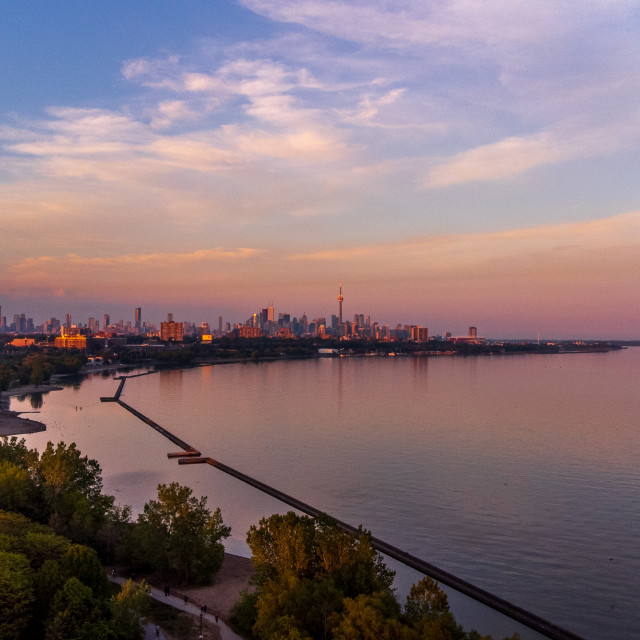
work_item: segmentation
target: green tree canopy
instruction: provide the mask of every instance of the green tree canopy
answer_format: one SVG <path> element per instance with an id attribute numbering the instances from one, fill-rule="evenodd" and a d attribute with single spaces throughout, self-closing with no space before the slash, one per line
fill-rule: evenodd
<path id="1" fill-rule="evenodd" d="M 62 588 L 57 591 L 51 606 L 50 619 L 46 629 L 46 640 L 65 640 L 87 638 L 87 629 L 101 618 L 98 602 L 94 597 L 91 589 L 73 576 L 65 582 Z"/>
<path id="2" fill-rule="evenodd" d="M 28 559 L 22 554 L 0 551 L 0 637 L 4 640 L 17 640 L 28 625 L 32 612 L 32 605 L 34 600 L 33 573 L 29 565 Z"/>
<path id="3" fill-rule="evenodd" d="M 150 602 L 150 586 L 143 580 L 137 584 L 129 579 L 122 587 L 119 593 L 111 597 L 110 604 L 112 615 L 111 625 L 119 640 L 136 640 L 142 637 L 142 631 L 139 619 L 147 612 Z"/>
<path id="4" fill-rule="evenodd" d="M 330 577 L 345 596 L 391 589 L 395 572 L 388 569 L 377 552 L 372 548 L 370 533 L 361 529 L 354 535 L 341 530 L 329 517 L 315 519 L 290 512 L 284 515 L 276 514 L 261 520 L 258 527 L 252 525 L 247 536 L 247 542 L 252 552 L 252 561 L 256 568 L 258 579 L 263 582 L 271 580 L 278 581 L 287 579 L 291 574 L 303 579 L 308 578 L 320 581 Z"/>
<path id="5" fill-rule="evenodd" d="M 61 560 L 61 568 L 64 574 L 70 577 L 80 580 L 83 584 L 91 589 L 93 596 L 101 598 L 106 597 L 108 590 L 108 581 L 103 567 L 95 550 L 90 547 L 78 544 L 74 544 L 69 546 L 65 555 Z"/>
<path id="6" fill-rule="evenodd" d="M 434 580 L 431 577 L 427 576 L 412 586 L 406 600 L 405 609 L 405 614 L 408 620 L 415 624 L 425 616 L 435 618 L 449 611 L 449 607 L 447 595 L 440 588 L 438 582 Z"/>
<path id="7" fill-rule="evenodd" d="M 158 485 L 158 498 L 147 503 L 139 517 L 134 546 L 138 558 L 143 559 L 154 569 L 184 582 L 209 583 L 221 566 L 224 556 L 222 541 L 230 535 L 230 528 L 223 524 L 221 512 L 219 508 L 212 513 L 207 507 L 207 497 L 193 497 L 191 488 L 175 483 Z"/>
<path id="8" fill-rule="evenodd" d="M 101 470 L 97 461 L 81 455 L 74 442 L 68 445 L 60 441 L 55 447 L 50 441 L 41 455 L 38 467 L 38 471 L 41 477 L 44 494 L 51 511 L 49 522 L 55 530 L 80 542 L 89 542 L 93 540 L 113 506 L 114 497 L 102 494 L 102 485 Z"/>
<path id="9" fill-rule="evenodd" d="M 12 511 L 25 511 L 30 510 L 36 491 L 36 486 L 30 476 L 28 471 L 7 460 L 0 460 L 0 509 Z"/>
<path id="10" fill-rule="evenodd" d="M 421 640 L 416 631 L 401 623 L 399 619 L 400 612 L 397 602 L 389 592 L 370 595 L 361 595 L 354 599 L 349 598 L 345 600 L 344 611 L 335 629 L 333 637 L 337 640 Z"/>
<path id="11" fill-rule="evenodd" d="M 324 517 L 316 519 L 289 512 L 284 515 L 276 514 L 261 520 L 258 526 L 252 526 L 246 537 L 251 550 L 258 584 L 257 596 L 254 600 L 255 615 L 251 616 L 248 610 L 251 601 L 247 595 L 238 610 L 245 620 L 254 619 L 253 632 L 262 638 L 296 637 L 331 638 L 335 624 L 344 608 L 345 598 L 378 592 L 388 594 L 392 602 L 396 602 L 391 592 L 394 573 L 385 566 L 380 555 L 372 548 L 370 534 L 362 529 L 353 534 L 342 531 L 331 518 Z"/>

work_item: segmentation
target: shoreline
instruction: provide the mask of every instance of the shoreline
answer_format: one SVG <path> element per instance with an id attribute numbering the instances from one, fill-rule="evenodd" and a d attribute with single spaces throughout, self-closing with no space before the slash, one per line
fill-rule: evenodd
<path id="1" fill-rule="evenodd" d="M 27 418 L 20 417 L 24 412 L 18 412 L 8 409 L 11 397 L 25 396 L 35 393 L 47 393 L 51 391 L 62 390 L 64 387 L 52 385 L 25 385 L 27 386 L 17 387 L 0 392 L 0 436 L 12 436 L 39 432 L 47 430 L 44 423 Z"/>

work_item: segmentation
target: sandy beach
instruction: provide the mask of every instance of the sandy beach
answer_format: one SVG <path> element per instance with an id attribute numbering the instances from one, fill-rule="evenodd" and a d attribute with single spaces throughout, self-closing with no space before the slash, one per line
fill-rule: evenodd
<path id="1" fill-rule="evenodd" d="M 219 615 L 222 620 L 228 621 L 230 613 L 234 605 L 239 601 L 241 592 L 250 587 L 249 582 L 253 572 L 253 566 L 250 559 L 232 554 L 226 553 L 222 567 L 216 576 L 213 585 L 198 587 L 177 588 L 181 595 L 187 595 L 190 601 L 200 606 L 206 604 L 208 612 Z"/>
<path id="2" fill-rule="evenodd" d="M 7 436 L 25 434 L 43 431 L 47 428 L 43 423 L 33 420 L 20 417 L 19 413 L 8 409 L 10 397 L 27 395 L 33 393 L 44 393 L 57 390 L 62 390 L 62 387 L 51 385 L 28 385 L 26 386 L 18 387 L 4 391 L 0 395 L 0 436 L 6 435 Z"/>

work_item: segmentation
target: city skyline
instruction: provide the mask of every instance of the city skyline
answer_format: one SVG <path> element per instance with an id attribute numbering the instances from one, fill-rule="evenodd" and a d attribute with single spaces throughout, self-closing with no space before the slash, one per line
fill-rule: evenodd
<path id="1" fill-rule="evenodd" d="M 285 312 L 315 317 L 337 313 L 337 282 L 344 282 L 344 319 L 363 312 L 387 324 L 407 323 L 461 332 L 476 324 L 486 336 L 633 339 L 640 335 L 640 187 L 637 183 L 640 127 L 637 115 L 640 92 L 640 2 L 489 2 L 475 6 L 451 0 L 434 2 L 245 0 L 178 4 L 162 0 L 152 6 L 115 0 L 106 7 L 74 1 L 60 5 L 12 3 L 3 8 L 0 113 L 0 204 L 1 208 L 0 303 L 8 316 L 100 318 L 105 314 L 134 321 L 134 308 L 158 322 L 167 315 L 214 323 L 219 315 L 240 323 L 270 301 Z"/>

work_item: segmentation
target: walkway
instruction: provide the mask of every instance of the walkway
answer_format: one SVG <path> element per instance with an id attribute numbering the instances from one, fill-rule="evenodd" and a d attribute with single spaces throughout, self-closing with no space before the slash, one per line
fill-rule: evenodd
<path id="1" fill-rule="evenodd" d="M 151 586 L 150 596 L 154 599 L 169 605 L 184 612 L 188 613 L 198 619 L 201 613 L 200 607 L 190 602 L 184 603 L 184 598 L 173 595 L 165 596 L 163 591 Z M 233 631 L 226 623 L 221 620 L 216 621 L 215 616 L 209 613 L 205 613 L 202 618 L 212 624 L 218 626 L 222 640 L 244 640 L 244 638 Z M 155 625 L 151 624 L 145 624 L 145 640 L 152 640 L 156 638 L 155 633 Z M 121 585 L 127 582 L 125 578 L 116 575 L 115 577 L 108 573 L 109 580 Z M 163 640 L 167 640 L 161 630 L 160 637 Z"/>

